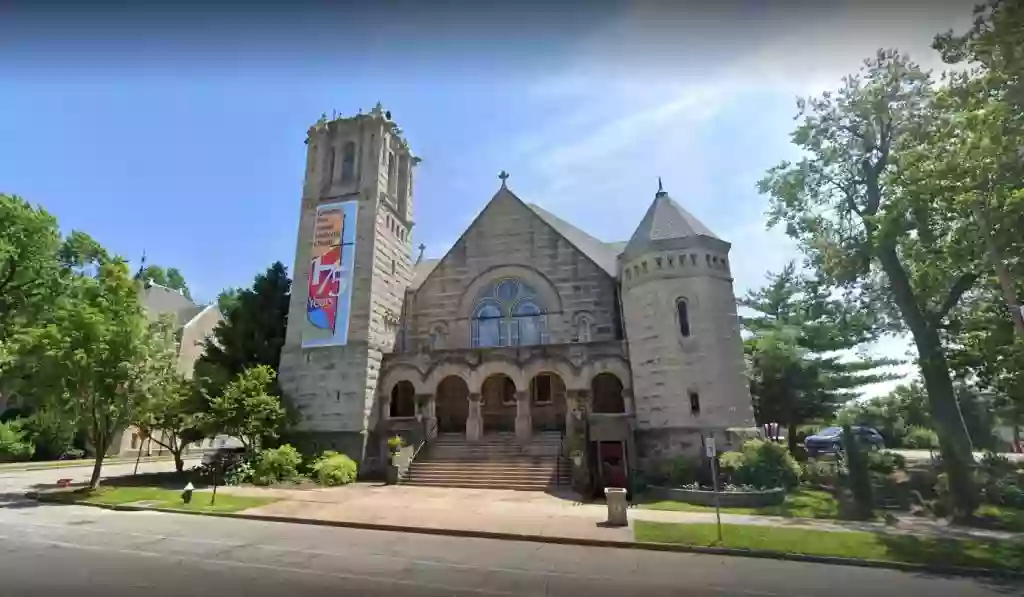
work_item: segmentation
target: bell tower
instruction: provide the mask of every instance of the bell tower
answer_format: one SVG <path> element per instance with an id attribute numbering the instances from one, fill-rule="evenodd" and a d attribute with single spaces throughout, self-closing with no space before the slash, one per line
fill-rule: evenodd
<path id="1" fill-rule="evenodd" d="M 375 395 L 382 353 L 394 350 L 403 298 L 412 277 L 411 249 L 413 169 L 420 160 L 413 155 L 399 127 L 379 103 L 370 113 L 347 117 L 322 117 L 307 131 L 307 153 L 286 337 L 281 356 L 279 382 L 283 395 L 299 414 L 296 442 L 308 453 L 331 449 L 347 454 L 363 466 L 376 455 L 367 439 L 376 422 Z"/>

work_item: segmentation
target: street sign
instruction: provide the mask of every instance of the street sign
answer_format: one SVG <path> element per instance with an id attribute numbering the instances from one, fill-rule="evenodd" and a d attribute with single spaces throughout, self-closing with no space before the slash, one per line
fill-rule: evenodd
<path id="1" fill-rule="evenodd" d="M 714 458 L 716 455 L 715 441 L 713 437 L 707 437 L 705 442 L 706 450 L 706 454 L 708 458 Z"/>

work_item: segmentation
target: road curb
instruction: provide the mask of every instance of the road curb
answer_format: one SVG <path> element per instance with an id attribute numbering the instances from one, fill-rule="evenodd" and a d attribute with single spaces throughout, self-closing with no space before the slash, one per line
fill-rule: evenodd
<path id="1" fill-rule="evenodd" d="M 74 504 L 116 511 L 149 511 L 291 524 L 432 535 L 594 547 L 731 556 L 884 569 L 956 576 L 1024 579 L 1024 571 L 921 564 L 881 560 L 860 559 L 758 550 L 637 541 L 623 541 L 460 529 L 418 527 L 414 526 L 303 518 L 257 514 L 195 511 L 116 504 L 78 502 Z M 42 502 L 69 503 L 43 494 L 29 492 L 26 497 Z"/>
<path id="2" fill-rule="evenodd" d="M 92 468 L 94 465 L 94 460 L 90 459 L 77 459 L 66 461 L 69 464 L 52 464 L 50 465 L 42 464 L 34 466 L 20 466 L 0 465 L 0 474 L 7 472 L 30 472 L 56 470 L 60 470 L 70 468 Z M 138 462 L 144 464 L 164 461 L 173 462 L 173 457 L 145 457 Z M 135 464 L 136 460 L 132 460 L 116 461 L 112 462 L 107 460 L 104 461 L 104 465 L 111 464 L 116 465 Z"/>

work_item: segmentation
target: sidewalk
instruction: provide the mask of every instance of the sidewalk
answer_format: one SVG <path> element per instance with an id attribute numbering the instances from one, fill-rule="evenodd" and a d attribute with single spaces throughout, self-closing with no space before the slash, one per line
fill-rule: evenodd
<path id="1" fill-rule="evenodd" d="M 7 471 L 13 472 L 57 469 L 77 467 L 94 467 L 94 458 L 88 457 L 79 459 L 44 461 L 26 461 L 0 464 L 0 473 Z M 132 464 L 136 463 L 136 457 L 112 457 L 104 459 L 104 465 L 111 464 Z M 165 461 L 173 461 L 173 456 L 168 454 L 160 456 L 143 456 L 138 462 L 143 463 Z M 183 459 L 187 461 L 199 459 L 200 455 L 194 453 L 190 455 L 184 455 Z"/>
<path id="2" fill-rule="evenodd" d="M 280 501 L 244 512 L 249 514 L 389 527 L 517 534 L 629 543 L 633 541 L 633 523 L 637 520 L 674 523 L 715 523 L 714 512 L 674 512 L 629 508 L 629 528 L 610 528 L 603 525 L 607 515 L 605 504 L 581 504 L 573 494 L 553 495 L 549 493 L 401 486 L 359 483 L 345 487 L 299 490 L 241 487 L 224 487 L 217 490 L 235 494 L 277 497 Z M 950 526 L 931 520 L 906 517 L 893 524 L 755 516 L 722 513 L 722 523 L 834 531 L 863 531 L 892 534 L 906 534 L 950 538 L 1005 539 L 1024 539 L 1023 534 Z"/>

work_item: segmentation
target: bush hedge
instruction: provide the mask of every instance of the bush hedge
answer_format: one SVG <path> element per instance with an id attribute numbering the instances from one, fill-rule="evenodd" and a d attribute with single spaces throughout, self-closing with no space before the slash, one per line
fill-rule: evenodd
<path id="1" fill-rule="evenodd" d="M 326 486 L 335 486 L 349 484 L 356 480 L 358 468 L 356 462 L 346 455 L 331 451 L 325 451 L 311 466 L 313 476 L 319 484 Z"/>

